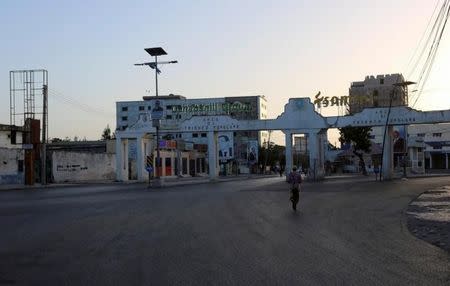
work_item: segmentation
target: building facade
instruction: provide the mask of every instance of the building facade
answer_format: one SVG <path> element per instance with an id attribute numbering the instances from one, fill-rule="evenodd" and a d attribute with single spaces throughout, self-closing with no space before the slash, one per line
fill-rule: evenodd
<path id="1" fill-rule="evenodd" d="M 207 133 L 194 130 L 190 132 L 178 132 L 181 123 L 196 116 L 214 116 L 227 115 L 236 120 L 250 120 L 267 119 L 267 102 L 264 96 L 227 97 L 219 98 L 210 98 L 188 99 L 179 95 L 170 95 L 166 96 L 145 96 L 142 101 L 128 101 L 116 102 L 116 129 L 120 131 L 131 127 L 144 117 L 151 117 L 151 113 L 155 106 L 161 107 L 163 111 L 160 130 L 160 141 L 175 140 L 177 146 L 184 146 L 180 148 L 166 148 L 167 144 L 159 142 L 163 151 L 162 155 L 162 176 L 206 174 L 205 157 L 208 142 Z M 218 134 L 218 141 L 220 173 L 226 175 L 241 173 L 251 173 L 257 171 L 259 147 L 269 140 L 267 131 L 223 131 Z M 130 141 L 128 153 L 132 165 L 135 160 L 134 153 L 135 144 Z M 172 153 L 180 151 L 186 152 L 190 155 L 180 161 Z"/>
<path id="2" fill-rule="evenodd" d="M 408 106 L 408 90 L 405 84 L 405 80 L 402 74 L 386 74 L 388 75 L 366 76 L 365 81 L 360 81 L 352 82 L 349 91 L 349 113 L 352 114 L 360 112 L 365 108 L 373 107 Z"/>

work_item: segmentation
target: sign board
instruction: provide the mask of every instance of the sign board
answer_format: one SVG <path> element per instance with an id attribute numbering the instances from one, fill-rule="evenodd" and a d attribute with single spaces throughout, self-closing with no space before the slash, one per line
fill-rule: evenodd
<path id="1" fill-rule="evenodd" d="M 32 150 L 33 148 L 33 144 L 22 144 L 22 149 L 27 150 Z"/>
<path id="2" fill-rule="evenodd" d="M 151 113 L 152 119 L 162 119 L 163 115 L 163 109 L 160 104 L 160 102 L 158 99 L 155 103 L 155 105 Z"/>
<path id="3" fill-rule="evenodd" d="M 221 132 L 218 136 L 219 159 L 221 162 L 229 160 L 234 158 L 234 140 L 233 132 Z"/>
<path id="4" fill-rule="evenodd" d="M 228 116 L 195 116 L 190 119 L 183 122 L 180 126 L 180 130 L 189 132 L 192 131 L 232 131 L 238 129 L 240 125 L 239 121 Z"/>
<path id="5" fill-rule="evenodd" d="M 248 141 L 248 146 L 247 153 L 248 163 L 251 165 L 256 164 L 258 161 L 258 141 L 256 140 L 252 140 Z"/>
<path id="6" fill-rule="evenodd" d="M 194 143 L 192 142 L 185 142 L 185 150 L 190 150 L 188 151 L 193 150 L 194 150 Z"/>
<path id="7" fill-rule="evenodd" d="M 207 114 L 212 113 L 227 114 L 234 113 L 251 112 L 252 108 L 250 103 L 242 103 L 237 101 L 232 103 L 228 102 L 220 103 L 194 104 L 176 105 L 172 106 L 172 112 L 177 113 L 185 113 L 194 114 L 198 113 Z"/>
<path id="8" fill-rule="evenodd" d="M 176 149 L 177 145 L 175 140 L 160 140 L 159 142 L 159 146 L 160 148 L 169 149 Z"/>
<path id="9" fill-rule="evenodd" d="M 152 119 L 152 126 L 155 127 L 160 127 L 161 120 L 159 119 Z"/>
<path id="10" fill-rule="evenodd" d="M 163 115 L 163 111 L 162 110 L 160 111 L 152 111 L 151 114 L 152 119 L 156 120 L 155 119 L 159 120 L 162 119 Z"/>

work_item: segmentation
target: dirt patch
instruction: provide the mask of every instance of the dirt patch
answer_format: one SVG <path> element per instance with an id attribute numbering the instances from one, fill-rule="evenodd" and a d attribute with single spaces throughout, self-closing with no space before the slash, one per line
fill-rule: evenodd
<path id="1" fill-rule="evenodd" d="M 445 250 L 450 252 L 450 186 L 446 186 L 441 188 L 427 191 L 422 194 L 409 204 L 407 211 L 407 224 L 409 231 L 417 237 Z"/>

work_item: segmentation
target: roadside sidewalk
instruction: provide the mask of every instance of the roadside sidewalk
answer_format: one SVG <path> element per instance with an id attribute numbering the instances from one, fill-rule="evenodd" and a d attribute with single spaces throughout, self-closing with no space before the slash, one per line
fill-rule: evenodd
<path id="1" fill-rule="evenodd" d="M 428 190 L 420 195 L 410 203 L 406 211 L 407 219 L 407 225 L 410 232 L 418 238 L 426 241 L 449 252 L 450 252 L 450 186 L 444 186 L 444 187 Z"/>
<path id="2" fill-rule="evenodd" d="M 167 187 L 183 185 L 202 184 L 215 182 L 215 183 L 244 180 L 251 179 L 257 179 L 272 178 L 279 177 L 279 175 L 271 174 L 272 175 L 249 174 L 239 175 L 218 177 L 215 181 L 211 181 L 208 176 L 200 177 L 195 177 L 173 178 L 163 178 L 163 188 Z"/>
<path id="3" fill-rule="evenodd" d="M 6 184 L 0 185 L 0 191 L 26 190 L 43 189 L 63 188 L 70 187 L 77 187 L 89 185 L 130 185 L 134 184 L 143 186 L 148 185 L 148 182 L 143 182 L 131 181 L 123 182 L 113 181 L 107 180 L 109 181 L 88 181 L 78 182 L 56 183 L 51 183 L 46 185 L 38 184 L 32 185 L 10 184 Z M 167 187 L 183 185 L 201 184 L 208 183 L 212 183 L 208 176 L 203 177 L 184 177 L 180 178 L 172 177 L 163 179 L 163 188 Z M 275 177 L 280 177 L 277 175 L 258 175 L 243 175 L 233 176 L 217 177 L 216 183 L 223 182 L 240 180 L 255 179 L 259 179 Z"/>

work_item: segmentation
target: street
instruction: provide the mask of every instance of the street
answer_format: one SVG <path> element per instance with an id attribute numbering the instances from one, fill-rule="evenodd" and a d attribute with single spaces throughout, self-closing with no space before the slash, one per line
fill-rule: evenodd
<path id="1" fill-rule="evenodd" d="M 427 189 L 450 184 L 450 177 L 411 179 L 379 183 L 362 178 L 335 179 L 316 183 L 305 183 L 300 198 L 299 209 L 296 213 L 290 207 L 288 187 L 283 178 L 265 178 L 193 185 L 183 185 L 151 190 L 140 184 L 118 184 L 81 186 L 35 190 L 0 192 L 0 285 L 450 285 L 450 253 L 416 238 L 407 230 L 404 212 L 410 201 Z"/>

